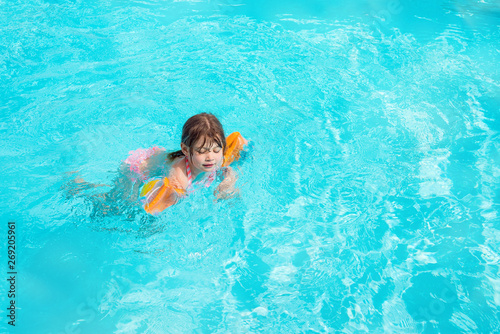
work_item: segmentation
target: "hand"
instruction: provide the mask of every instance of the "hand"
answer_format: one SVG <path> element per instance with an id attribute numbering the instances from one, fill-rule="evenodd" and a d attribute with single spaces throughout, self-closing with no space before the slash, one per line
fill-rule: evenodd
<path id="1" fill-rule="evenodd" d="M 241 196 L 240 195 L 240 190 L 238 189 L 232 189 L 220 190 L 217 188 L 214 192 L 215 198 L 216 196 L 216 201 L 219 200 L 224 200 L 233 198 Z"/>

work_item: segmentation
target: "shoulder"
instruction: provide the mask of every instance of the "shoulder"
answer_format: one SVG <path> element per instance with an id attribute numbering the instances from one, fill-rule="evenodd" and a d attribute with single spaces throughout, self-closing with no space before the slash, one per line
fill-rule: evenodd
<path id="1" fill-rule="evenodd" d="M 185 157 L 183 155 L 182 157 L 178 157 L 173 160 L 172 165 L 172 170 L 181 170 L 185 171 L 186 169 L 185 161 Z"/>
<path id="2" fill-rule="evenodd" d="M 179 157 L 174 160 L 168 177 L 171 185 L 175 186 L 174 187 L 186 189 L 188 185 L 188 181 L 185 163 L 184 157 Z"/>

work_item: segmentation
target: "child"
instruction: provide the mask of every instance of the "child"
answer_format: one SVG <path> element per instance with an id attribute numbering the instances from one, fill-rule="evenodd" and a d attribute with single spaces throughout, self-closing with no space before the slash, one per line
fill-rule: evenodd
<path id="1" fill-rule="evenodd" d="M 227 198 L 234 192 L 234 185 L 236 181 L 236 175 L 229 165 L 240 157 L 240 152 L 248 142 L 238 132 L 234 132 L 226 138 L 221 124 L 213 114 L 201 113 L 189 118 L 182 128 L 181 150 L 167 154 L 163 148 L 154 147 L 147 150 L 141 149 L 131 152 L 125 164 L 129 166 L 132 175 L 147 181 L 141 189 L 139 197 L 144 208 L 148 213 L 157 214 L 175 203 L 181 198 L 200 187 L 209 186 L 218 174 L 224 175 L 224 180 L 217 186 L 216 193 L 218 198 Z M 167 177 L 154 178 L 147 180 L 153 174 L 166 174 L 167 161 L 173 163 Z"/>

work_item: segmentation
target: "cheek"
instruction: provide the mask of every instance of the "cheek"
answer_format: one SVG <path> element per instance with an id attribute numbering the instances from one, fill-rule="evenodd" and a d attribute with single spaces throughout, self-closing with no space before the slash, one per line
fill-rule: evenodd
<path id="1" fill-rule="evenodd" d="M 196 162 L 200 165 L 204 163 L 204 157 L 201 155 L 195 157 Z"/>

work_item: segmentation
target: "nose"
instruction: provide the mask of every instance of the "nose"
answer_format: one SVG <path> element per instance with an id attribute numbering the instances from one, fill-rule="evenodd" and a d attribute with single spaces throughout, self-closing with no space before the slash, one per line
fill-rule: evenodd
<path id="1" fill-rule="evenodd" d="M 213 161 L 215 158 L 215 153 L 211 151 L 209 151 L 206 156 L 205 159 L 207 161 Z"/>

